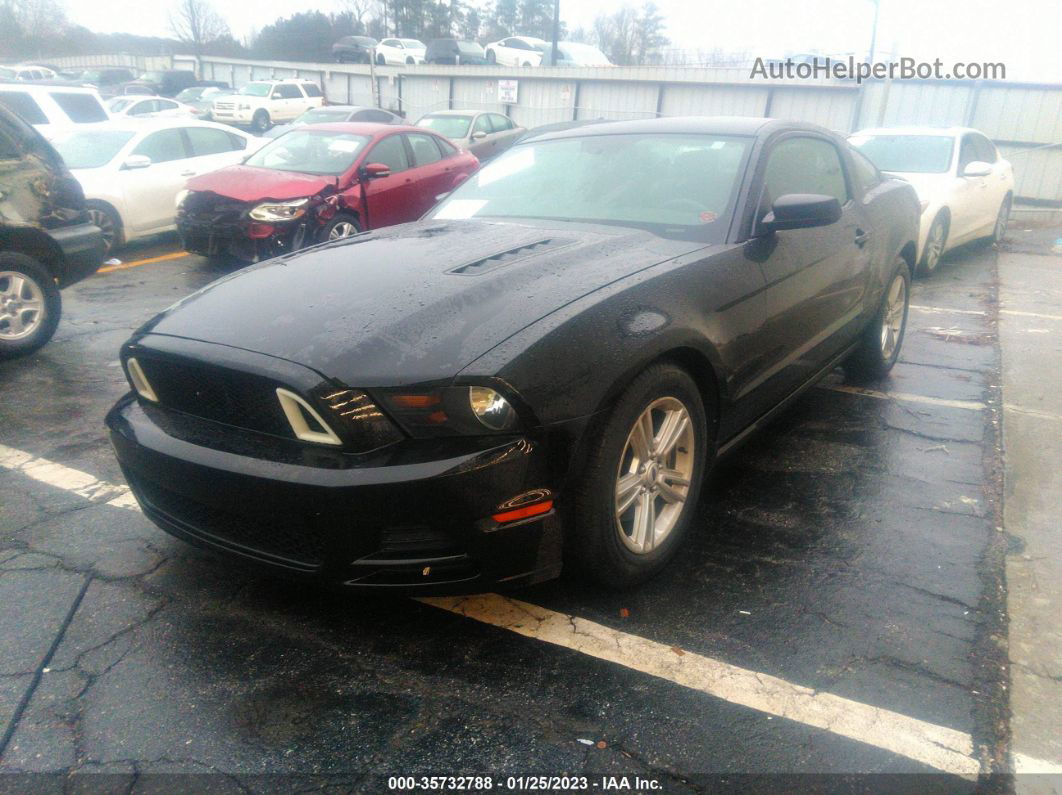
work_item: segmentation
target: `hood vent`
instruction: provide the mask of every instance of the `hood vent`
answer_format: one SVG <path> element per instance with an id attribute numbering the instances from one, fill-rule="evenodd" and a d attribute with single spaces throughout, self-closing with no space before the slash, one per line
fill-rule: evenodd
<path id="1" fill-rule="evenodd" d="M 575 241 L 564 239 L 549 238 L 524 244 L 520 246 L 469 262 L 452 269 L 447 272 L 464 275 L 478 275 L 501 266 L 506 265 L 543 253 L 569 245 Z"/>

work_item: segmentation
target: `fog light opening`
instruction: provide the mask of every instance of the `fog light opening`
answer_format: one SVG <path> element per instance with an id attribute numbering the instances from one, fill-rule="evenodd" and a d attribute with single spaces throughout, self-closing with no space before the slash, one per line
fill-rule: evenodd
<path id="1" fill-rule="evenodd" d="M 155 403 L 159 402 L 158 398 L 152 387 L 146 377 L 138 361 L 134 358 L 128 358 L 126 365 L 130 380 L 134 388 L 139 395 L 145 399 Z"/>
<path id="2" fill-rule="evenodd" d="M 282 388 L 276 388 L 276 394 L 290 426 L 298 439 L 305 441 L 339 446 L 343 443 L 318 413 L 302 398 L 296 394 Z M 308 418 L 316 424 L 317 430 L 311 427 Z"/>

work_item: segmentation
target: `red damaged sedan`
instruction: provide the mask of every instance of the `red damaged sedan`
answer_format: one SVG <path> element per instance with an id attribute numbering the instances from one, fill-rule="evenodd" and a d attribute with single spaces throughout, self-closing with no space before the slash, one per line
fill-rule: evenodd
<path id="1" fill-rule="evenodd" d="M 476 156 L 458 149 L 440 135 L 415 127 L 362 123 L 333 123 L 302 126 L 274 140 L 247 158 L 242 165 L 229 167 L 190 179 L 178 210 L 177 227 L 186 250 L 209 257 L 232 257 L 249 263 L 285 254 L 320 242 L 345 237 L 367 230 L 416 220 L 478 168 Z"/>

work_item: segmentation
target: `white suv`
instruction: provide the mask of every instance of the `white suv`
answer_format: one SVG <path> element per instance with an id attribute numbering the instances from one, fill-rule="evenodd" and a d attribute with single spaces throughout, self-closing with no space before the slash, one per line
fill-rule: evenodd
<path id="1" fill-rule="evenodd" d="M 263 132 L 276 123 L 291 121 L 306 111 L 324 105 L 324 97 L 318 84 L 299 79 L 287 79 L 276 81 L 258 81 L 247 83 L 234 95 L 228 95 L 215 101 L 212 108 L 212 116 L 214 120 L 236 125 L 248 125 L 258 132 Z"/>

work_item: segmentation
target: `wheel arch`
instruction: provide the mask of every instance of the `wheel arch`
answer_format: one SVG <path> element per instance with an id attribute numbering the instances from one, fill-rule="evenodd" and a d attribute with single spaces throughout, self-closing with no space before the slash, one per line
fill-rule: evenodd
<path id="1" fill-rule="evenodd" d="M 13 252 L 32 257 L 43 264 L 58 282 L 62 283 L 65 279 L 66 272 L 63 254 L 57 243 L 42 231 L 31 227 L 0 228 L 0 252 Z"/>
<path id="2" fill-rule="evenodd" d="M 98 205 L 102 206 L 113 213 L 118 222 L 118 231 L 120 236 L 120 240 L 116 241 L 116 245 L 126 240 L 126 230 L 127 226 L 124 218 L 120 210 L 112 201 L 105 199 L 94 198 L 86 200 L 86 206 L 94 205 Z"/>

